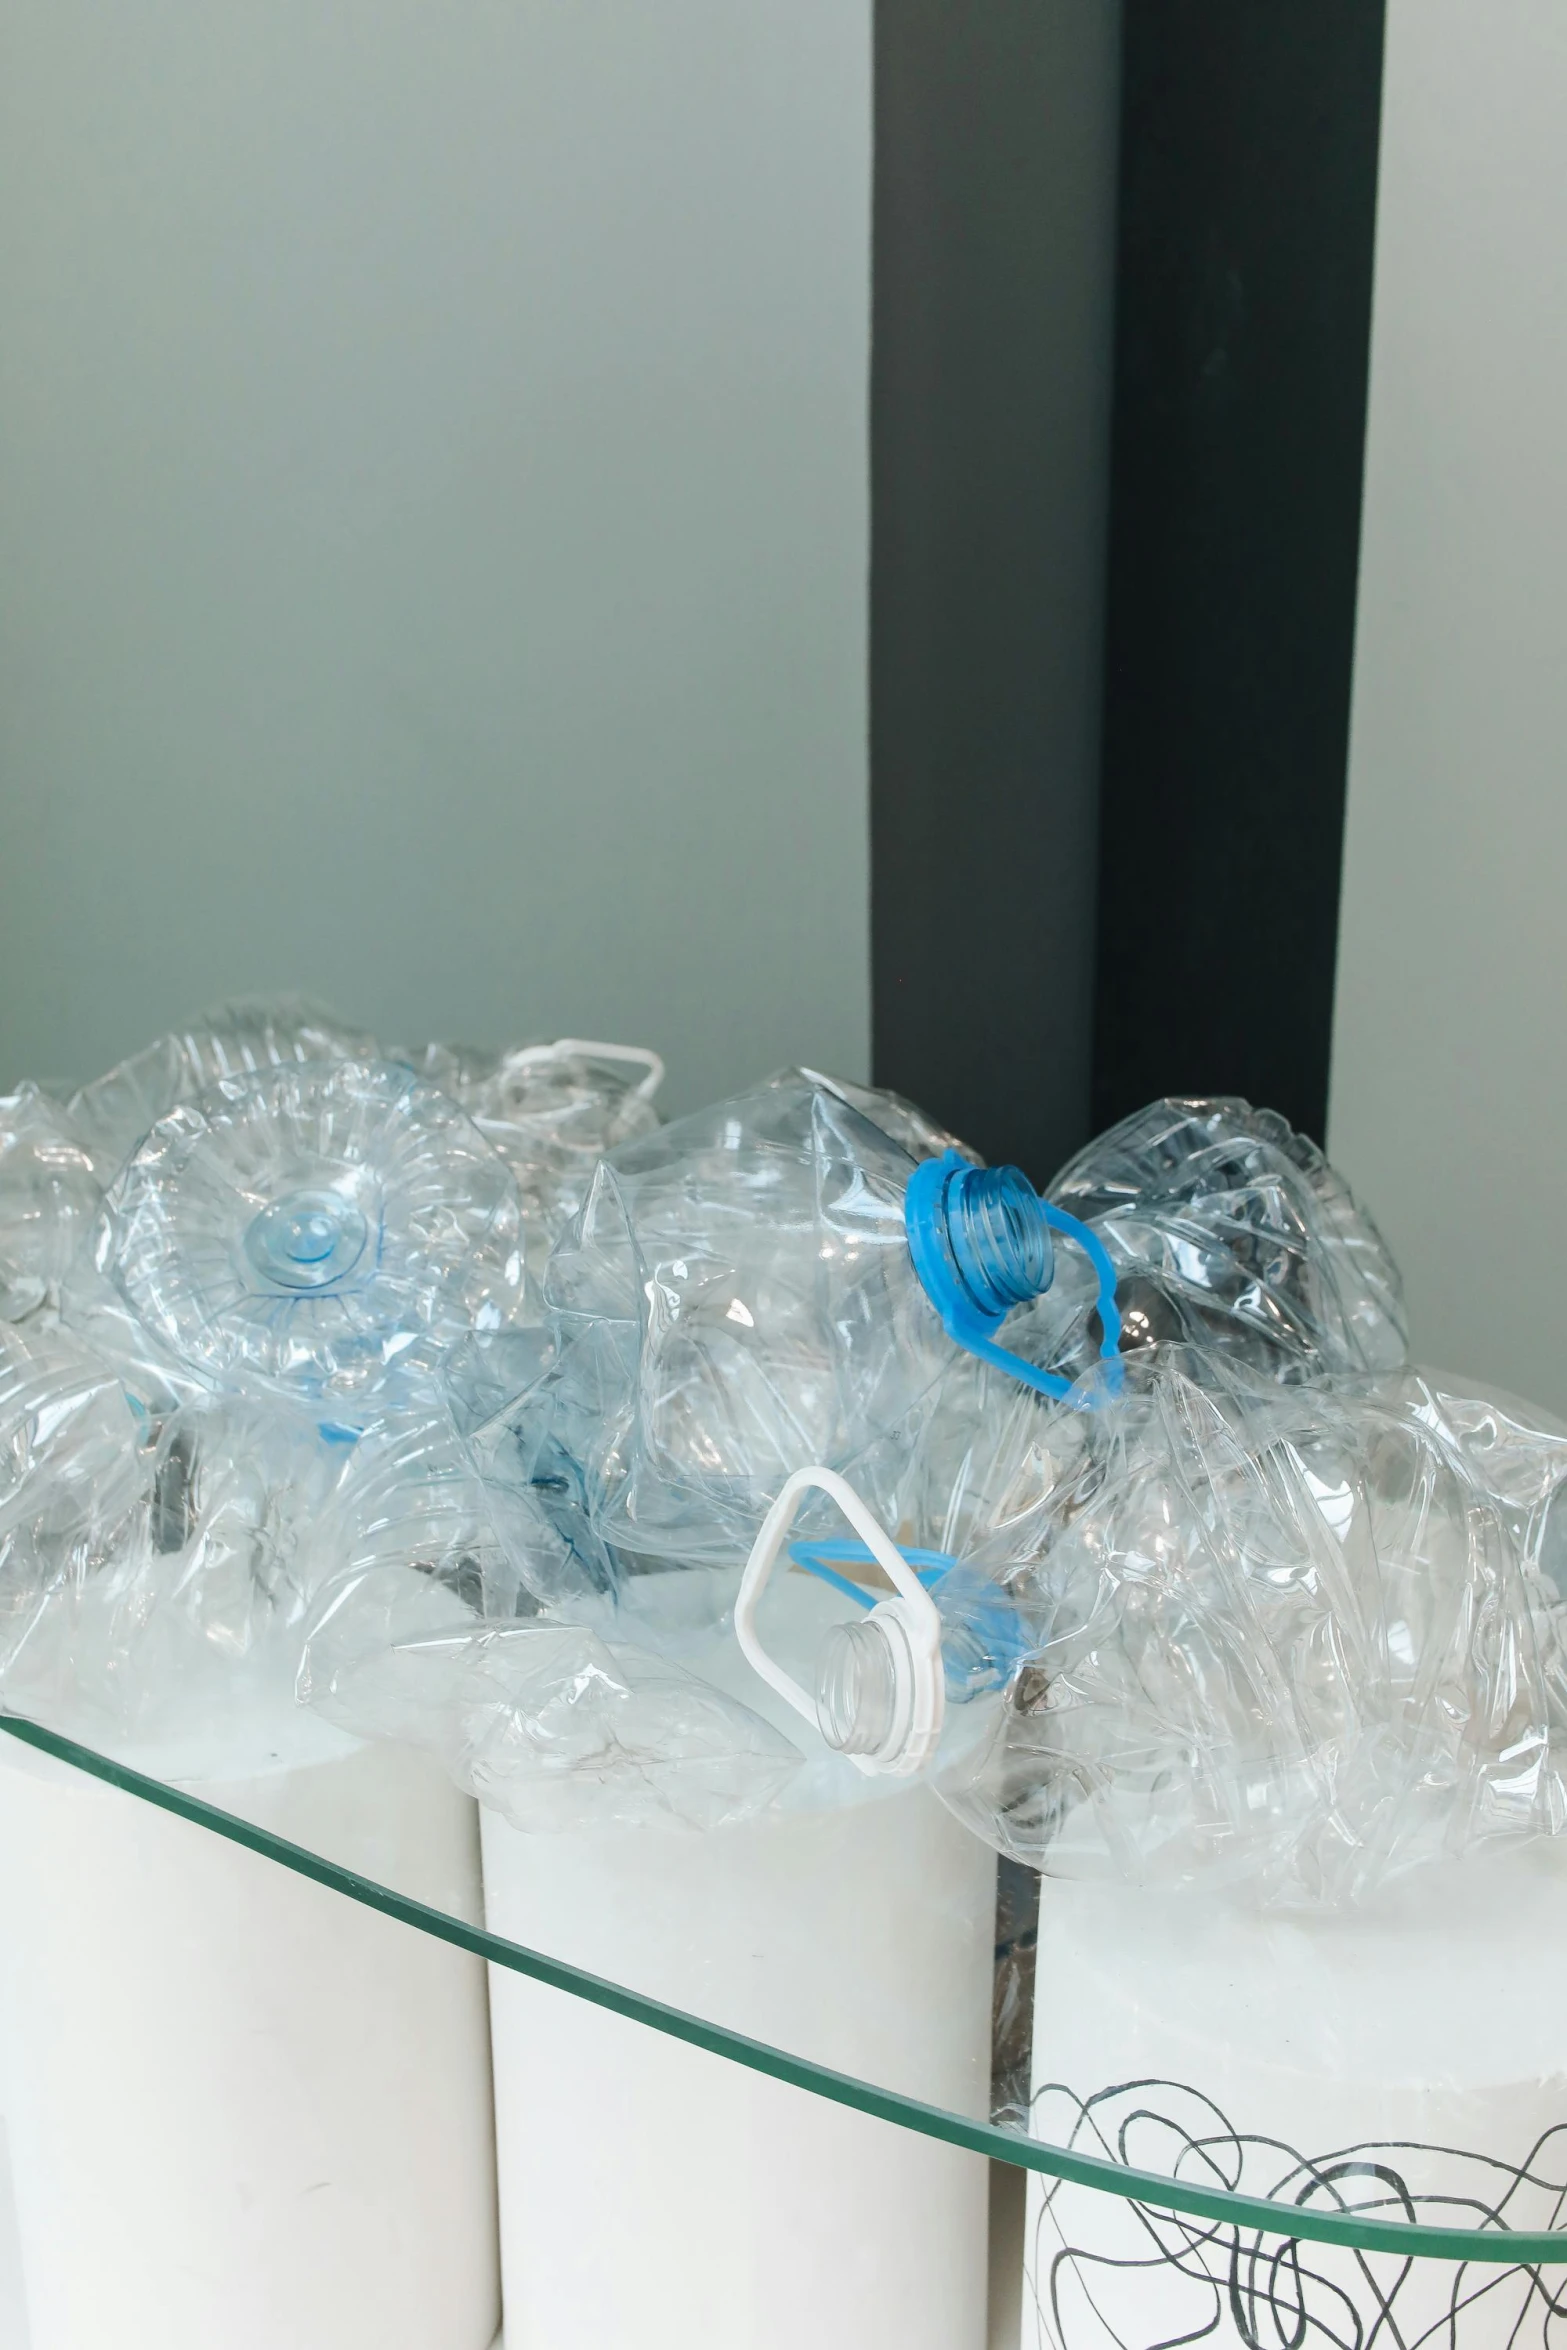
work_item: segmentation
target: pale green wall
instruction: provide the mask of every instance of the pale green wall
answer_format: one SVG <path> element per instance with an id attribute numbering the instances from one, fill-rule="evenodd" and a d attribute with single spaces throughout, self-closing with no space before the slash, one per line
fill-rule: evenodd
<path id="1" fill-rule="evenodd" d="M 1567 12 L 1554 0 L 1391 0 L 1388 21 L 1361 580 L 1329 1146 L 1383 1223 L 1407 1279 L 1416 1354 L 1567 1410 L 1567 1122 L 1562 1040 L 1567 1031 L 1567 603 L 1562 576 L 1567 527 L 1567 315 L 1560 297 L 1567 223 Z"/>
<path id="2" fill-rule="evenodd" d="M 395 1036 L 577 1030 L 663 1044 L 678 1105 L 795 1056 L 863 1074 L 868 1056 L 865 613 L 870 71 L 868 0 L 153 0 L 7 0 L 0 50 L 0 1074 L 84 1074 L 218 992 L 303 984 Z"/>

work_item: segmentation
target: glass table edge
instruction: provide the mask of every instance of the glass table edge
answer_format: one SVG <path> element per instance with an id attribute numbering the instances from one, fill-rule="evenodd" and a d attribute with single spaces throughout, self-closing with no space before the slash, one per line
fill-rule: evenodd
<path id="1" fill-rule="evenodd" d="M 1013 2167 L 1231 2229 L 1292 2241 L 1336 2244 L 1358 2252 L 1524 2267 L 1567 2266 L 1567 2232 L 1425 2226 L 1202 2187 L 1019 2135 L 992 2123 L 973 2120 L 813 2063 L 454 1918 L 86 1746 L 29 1718 L 0 1709 L 0 1731 L 87 1775 L 208 1830 L 388 1917 L 490 1962 L 810 2093 Z"/>

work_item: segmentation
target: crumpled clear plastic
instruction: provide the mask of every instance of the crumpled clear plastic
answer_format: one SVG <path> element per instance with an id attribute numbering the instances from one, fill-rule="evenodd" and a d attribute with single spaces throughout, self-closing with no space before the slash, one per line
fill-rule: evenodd
<path id="1" fill-rule="evenodd" d="M 866 1450 L 854 1469 L 852 1482 L 899 1544 L 950 1556 L 976 1572 L 996 1578 L 1037 1556 L 1050 1531 L 1052 1502 L 1064 1482 L 1076 1474 L 1088 1441 L 1085 1414 L 1031 1388 L 998 1365 L 958 1352 L 916 1415 Z M 1069 1296 L 1082 1309 L 1093 1294 L 1093 1278 L 1074 1253 L 1062 1252 L 1052 1293 L 1019 1311 L 1007 1324 L 1007 1342 L 1026 1360 L 1038 1360 L 1051 1350 L 1035 1338 L 1047 1308 L 1062 1316 Z"/>
<path id="2" fill-rule="evenodd" d="M 952 1152 L 976 1165 L 983 1163 L 971 1146 L 942 1125 L 916 1103 L 893 1089 L 875 1087 L 805 1069 L 799 1074 L 824 1085 L 902 1146 L 916 1162 Z"/>
<path id="3" fill-rule="evenodd" d="M 89 1154 L 60 1107 L 29 1083 L 0 1100 L 0 1320 L 16 1322 L 44 1306 L 57 1307 L 61 1286 L 101 1206 L 101 1192 Z"/>
<path id="4" fill-rule="evenodd" d="M 0 1693 L 8 1704 L 20 1705 L 19 1684 L 55 1695 L 62 1670 L 68 1688 L 75 1686 L 76 1666 L 66 1623 L 76 1597 L 135 1545 L 142 1531 L 150 1483 L 145 1429 L 114 1374 L 68 1333 L 37 1320 L 17 1326 L 0 1325 Z"/>
<path id="5" fill-rule="evenodd" d="M 663 1060 L 654 1052 L 569 1038 L 493 1052 L 435 1042 L 409 1058 L 419 1074 L 458 1102 L 511 1168 L 523 1200 L 530 1264 L 539 1273 L 557 1234 L 580 1205 L 595 1166 L 606 1151 L 658 1127 L 654 1098 L 663 1077 Z"/>
<path id="6" fill-rule="evenodd" d="M 1398 1272 L 1375 1226 L 1321 1152 L 1276 1113 L 1233 1098 L 1157 1100 L 1089 1143 L 1053 1180 L 1048 1196 L 1094 1229 L 1116 1264 L 1124 1349 L 1171 1341 L 1220 1353 L 1269 1377 L 1347 1376 L 1396 1368 L 1407 1358 L 1407 1329 Z M 1073 1374 L 1088 1369 L 1098 1338 L 1090 1301 L 1072 1325 L 1057 1326 L 1050 1366 Z"/>
<path id="7" fill-rule="evenodd" d="M 876 1123 L 877 1096 L 807 1071 L 792 1071 L 618 1150 L 596 1170 L 585 1203 L 552 1252 L 543 1284 L 547 1317 L 559 1349 L 554 1367 L 513 1409 L 518 1443 L 525 1454 L 547 1448 L 574 1466 L 581 1505 L 602 1541 L 629 1554 L 716 1565 L 743 1558 L 777 1489 L 796 1467 L 821 1463 L 851 1474 L 872 1449 L 909 1444 L 957 1353 L 912 1269 L 903 1199 L 917 1160 L 907 1143 L 933 1150 L 940 1134 L 895 1099 Z"/>
<path id="8" fill-rule="evenodd" d="M 1245 1884 L 1271 1901 L 1339 1901 L 1429 1851 L 1557 1824 L 1558 1583 L 1567 1570 L 1567 1443 L 1495 1398 L 1465 1397 L 1405 1374 L 1397 1280 L 1373 1230 L 1312 1146 L 1242 1103 L 1158 1104 L 1082 1155 L 1056 1188 L 1113 1252 L 1133 1341 L 1201 1335 L 1202 1353 L 1155 1345 L 1120 1395 L 1102 1372 L 1062 1404 L 951 1339 L 914 1273 L 903 1201 L 916 1164 L 962 1146 L 899 1098 L 795 1070 L 668 1129 L 594 1050 L 425 1060 L 439 1084 L 337 1051 L 358 1041 L 306 1009 L 242 1008 L 128 1063 L 74 1105 L 103 1154 L 158 1106 L 82 1252 L 65 1249 L 0 1361 L 0 1696 L 58 1721 L 69 1702 L 142 1729 L 252 1687 L 298 1695 L 337 1729 L 418 1743 L 521 1826 L 734 1821 L 772 1803 L 863 1801 L 876 1785 L 779 1711 L 739 1653 L 729 1620 L 739 1567 L 779 1485 L 806 1463 L 845 1472 L 924 1573 L 942 1621 L 951 1731 L 940 1756 L 949 1802 L 1001 1848 L 1054 1869 Z M 827 1508 L 804 1510 L 769 1597 L 769 1639 L 802 1683 L 878 1589 Z M 1099 1343 L 1094 1275 L 1069 1248 L 1049 1290 L 1007 1316 L 1006 1349 L 1043 1369 L 1079 1371 Z M 545 1328 L 526 1324 L 525 1232 L 513 1167 L 546 1230 L 583 1194 L 547 1265 Z M 511 1166 L 451 1097 L 469 1099 Z"/>
<path id="9" fill-rule="evenodd" d="M 0 1695 L 11 1708 L 61 1724 L 129 1733 L 191 1725 L 203 1707 L 218 1722 L 234 1700 L 238 1677 L 288 1702 L 307 1605 L 330 1557 L 320 1549 L 320 1528 L 342 1469 L 343 1447 L 308 1417 L 271 1402 L 208 1399 L 149 1422 L 111 1371 L 64 1333 L 31 1327 L 0 1336 L 0 1440 L 12 1478 L 0 1510 Z"/>
<path id="10" fill-rule="evenodd" d="M 71 1263 L 60 1287 L 58 1323 L 115 1375 L 143 1421 L 159 1421 L 183 1406 L 199 1404 L 218 1390 L 210 1373 L 174 1355 L 140 1317 L 112 1275 L 112 1226 L 101 1212 L 83 1246 Z"/>
<path id="11" fill-rule="evenodd" d="M 66 1332 L 40 1322 L 0 1326 L 0 1527 L 11 1529 L 26 1521 L 71 1526 L 92 1518 L 117 1517 L 140 1481 L 129 1464 L 141 1439 L 136 1417 L 116 1379 Z"/>
<path id="12" fill-rule="evenodd" d="M 278 1066 L 341 1059 L 373 1061 L 380 1056 L 374 1037 L 341 1023 L 334 1014 L 302 997 L 237 998 L 164 1035 L 72 1094 L 67 1106 L 70 1123 L 90 1153 L 101 1180 L 106 1185 L 153 1124 L 221 1079 L 243 1078 Z"/>
<path id="13" fill-rule="evenodd" d="M 586 1627 L 563 1624 L 498 1632 L 481 1641 L 467 1662 L 457 1710 L 461 1743 L 456 1759 L 458 1781 L 522 1829 L 552 1831 L 592 1825 L 722 1827 L 753 1816 L 775 1800 L 800 1770 L 799 1751 L 765 1720 L 671 1659 L 602 1640 Z"/>
<path id="14" fill-rule="evenodd" d="M 403 1066 L 343 1061 L 284 1067 L 216 1084 L 156 1125 L 114 1182 L 97 1256 L 159 1348 L 214 1384 L 276 1386 L 326 1402 L 356 1398 L 393 1379 L 429 1376 L 443 1351 L 474 1329 L 500 1327 L 518 1308 L 524 1285 L 520 1208 L 512 1175 L 457 1105 Z"/>
<path id="15" fill-rule="evenodd" d="M 459 1786 L 497 1807 L 518 1827 L 551 1831 L 585 1824 L 717 1826 L 763 1809 L 800 1767 L 799 1752 L 755 1713 L 670 1657 L 652 1654 L 618 1636 L 589 1562 L 576 1559 L 527 1490 L 491 1482 L 448 1418 L 432 1417 L 367 1432 L 342 1488 L 329 1539 L 339 1563 L 316 1596 L 303 1647 L 297 1694 L 329 1720 L 359 1735 L 411 1743 L 437 1754 Z"/>
<path id="16" fill-rule="evenodd" d="M 1233 1890 L 1268 1906 L 1333 1906 L 1360 1900 L 1391 1874 L 1492 1841 L 1560 1833 L 1567 1824 L 1567 1612 L 1553 1577 L 1563 1550 L 1559 1498 L 1567 1479 L 1567 1436 L 1415 1373 L 1339 1387 L 1268 1385 L 1172 1347 L 1140 1364 L 1115 1408 L 1083 1417 L 1088 1443 L 1076 1476 L 1057 1489 L 1039 1557 L 1011 1581 L 1037 1632 L 999 1700 L 983 1762 L 942 1789 L 954 1811 L 1006 1854 L 1056 1875 Z"/>

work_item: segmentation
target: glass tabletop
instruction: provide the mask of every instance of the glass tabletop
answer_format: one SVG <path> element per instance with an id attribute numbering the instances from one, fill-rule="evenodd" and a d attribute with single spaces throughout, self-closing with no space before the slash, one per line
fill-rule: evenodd
<path id="1" fill-rule="evenodd" d="M 1276 2329 L 1281 2260 L 1299 2306 L 1310 2284 L 1352 2300 L 1380 2255 L 1392 2260 L 1375 2305 L 1418 2270 L 1433 2308 L 1402 2340 L 1454 2323 L 1476 2297 L 1508 2288 L 1557 2306 L 1538 2268 L 1567 2262 L 1567 2030 L 1553 1982 L 1567 1922 L 1567 1873 L 1552 1846 L 1410 1876 L 1350 1919 L 1250 1915 L 1215 1903 L 1044 1879 L 996 1857 L 917 1783 L 865 1779 L 862 1800 L 815 1803 L 708 1832 L 642 1829 L 526 1834 L 456 1791 L 430 1756 L 355 1741 L 302 1711 L 177 1744 L 89 1743 L 41 1721 L 0 1716 L 0 1889 L 15 1942 L 29 1910 L 92 1878 L 102 1852 L 82 1804 L 94 1788 L 117 1790 L 424 1935 L 482 1958 L 505 1981 L 571 1994 L 579 2018 L 603 2013 L 826 2101 L 1028 2172 L 1033 2272 L 1065 2260 L 1199 2275 L 1267 2303 Z M 74 1931 L 122 1931 L 112 1904 L 87 1901 Z M 559 2045 L 565 2011 L 552 1999 L 545 2031 Z M 1352 2255 L 1350 2288 L 1331 2263 Z M 141 1897 L 165 1899 L 154 1871 Z"/>

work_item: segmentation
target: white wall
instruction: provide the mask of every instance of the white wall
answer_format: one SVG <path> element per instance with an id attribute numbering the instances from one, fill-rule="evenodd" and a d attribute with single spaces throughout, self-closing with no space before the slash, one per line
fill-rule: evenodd
<path id="1" fill-rule="evenodd" d="M 865 688 L 870 0 L 146 0 L 6 0 L 0 42 L 0 1074 L 83 1074 L 220 992 L 300 983 L 397 1036 L 579 1030 L 664 1044 L 676 1103 L 712 1094 L 790 1056 L 864 1073 L 868 1022 Z"/>
<path id="2" fill-rule="evenodd" d="M 1567 1408 L 1567 483 L 1567 13 L 1560 0 L 1389 0 L 1364 529 L 1329 1147 L 1380 1219 L 1406 1274 L 1418 1354 Z"/>

